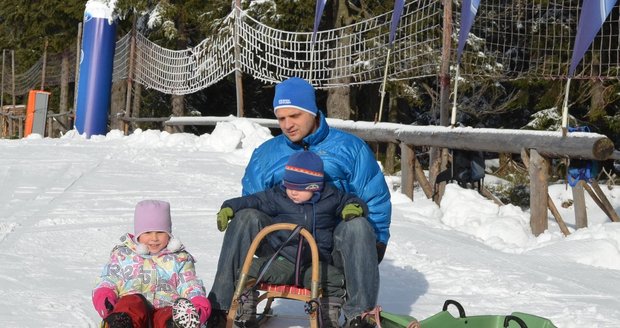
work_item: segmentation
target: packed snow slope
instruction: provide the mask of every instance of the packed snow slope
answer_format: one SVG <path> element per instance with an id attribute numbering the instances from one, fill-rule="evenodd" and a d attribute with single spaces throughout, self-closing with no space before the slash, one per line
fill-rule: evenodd
<path id="1" fill-rule="evenodd" d="M 139 130 L 128 137 L 116 130 L 87 140 L 72 131 L 57 140 L 34 135 L 21 140 L 0 140 L 0 327 L 97 327 L 100 321 L 91 304 L 92 288 L 111 250 L 123 233 L 131 232 L 134 205 L 142 199 L 159 199 L 171 202 L 174 233 L 197 259 L 197 272 L 210 290 L 224 233 L 217 231 L 215 215 L 224 200 L 241 194 L 240 180 L 252 150 L 271 136 L 268 130 L 246 120 L 241 119 L 218 125 L 212 133 L 199 136 Z M 440 311 L 445 299 L 460 301 L 468 315 L 503 314 L 519 311 L 546 317 L 559 327 L 620 327 L 620 224 L 611 222 L 587 195 L 589 228 L 575 230 L 573 208 L 558 206 L 572 198 L 571 190 L 564 185 L 551 185 L 550 193 L 571 231 L 571 236 L 564 237 L 550 215 L 548 231 L 537 237 L 532 236 L 529 226 L 529 213 L 511 205 L 498 206 L 473 191 L 449 184 L 440 207 L 426 199 L 420 190 L 416 190 L 413 202 L 399 192 L 399 177 L 387 176 L 386 180 L 392 190 L 393 211 L 390 241 L 384 261 L 380 264 L 381 280 L 379 303 L 385 310 L 424 319 Z M 303 317 L 303 306 L 300 302 L 281 301 L 274 311 Z M 297 318 L 273 318 L 268 327 L 307 326 L 307 321 Z M 620 206 L 619 187 L 603 188 L 617 211 Z M 486 183 L 502 183 L 489 176 Z"/>

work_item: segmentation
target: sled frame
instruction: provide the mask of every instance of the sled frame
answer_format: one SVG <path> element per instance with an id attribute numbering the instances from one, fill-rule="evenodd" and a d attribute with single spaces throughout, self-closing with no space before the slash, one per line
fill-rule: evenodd
<path id="1" fill-rule="evenodd" d="M 311 266 L 311 289 L 304 288 L 291 285 L 285 285 L 262 283 L 256 284 L 257 291 L 262 292 L 258 299 L 257 304 L 266 300 L 267 302 L 262 313 L 257 315 L 258 324 L 261 325 L 272 316 L 271 311 L 271 305 L 276 298 L 290 299 L 305 302 L 307 306 L 308 320 L 309 318 L 311 328 L 318 328 L 318 299 L 320 295 L 319 280 L 319 257 L 318 248 L 312 235 L 307 229 L 302 228 L 299 233 L 305 238 L 310 247 L 312 259 Z M 244 291 L 255 284 L 255 279 L 251 279 L 248 275 L 255 254 L 263 239 L 269 234 L 275 231 L 282 230 L 295 230 L 297 225 L 289 223 L 276 223 L 268 226 L 262 229 L 253 240 L 246 256 L 244 262 L 227 317 L 226 328 L 232 328 L 237 310 L 241 305 L 239 300 Z"/>

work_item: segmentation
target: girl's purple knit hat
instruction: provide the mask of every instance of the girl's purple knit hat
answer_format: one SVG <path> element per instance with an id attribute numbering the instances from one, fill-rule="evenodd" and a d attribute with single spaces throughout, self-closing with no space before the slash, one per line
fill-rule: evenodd
<path id="1" fill-rule="evenodd" d="M 283 185 L 288 189 L 296 190 L 319 191 L 323 190 L 324 180 L 324 170 L 322 158 L 310 151 L 301 151 L 291 155 L 285 167 L 285 172 L 283 178 Z"/>
<path id="2" fill-rule="evenodd" d="M 135 241 L 142 233 L 154 231 L 166 232 L 172 237 L 172 227 L 170 211 L 170 205 L 168 202 L 156 200 L 143 200 L 136 204 L 134 215 L 134 225 Z"/>

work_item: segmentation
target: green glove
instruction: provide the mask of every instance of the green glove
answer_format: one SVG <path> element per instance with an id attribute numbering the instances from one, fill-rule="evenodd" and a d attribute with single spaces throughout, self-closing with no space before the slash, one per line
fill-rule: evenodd
<path id="1" fill-rule="evenodd" d="M 360 204 L 355 203 L 346 204 L 342 211 L 341 215 L 343 219 L 343 220 L 347 221 L 353 218 L 363 216 L 363 209 Z"/>
<path id="2" fill-rule="evenodd" d="M 228 225 L 228 222 L 232 219 L 233 215 L 233 211 L 231 207 L 227 207 L 220 209 L 220 210 L 217 214 L 217 227 L 219 231 L 225 231 Z"/>

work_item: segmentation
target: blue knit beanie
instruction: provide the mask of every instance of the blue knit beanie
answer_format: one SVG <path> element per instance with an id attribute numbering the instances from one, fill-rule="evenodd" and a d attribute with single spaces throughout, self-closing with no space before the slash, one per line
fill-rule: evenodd
<path id="1" fill-rule="evenodd" d="M 285 172 L 283 178 L 283 185 L 288 189 L 314 191 L 320 191 L 323 189 L 324 179 L 323 161 L 319 156 L 312 152 L 308 151 L 301 151 L 291 155 L 285 167 Z"/>
<path id="2" fill-rule="evenodd" d="M 316 116 L 318 109 L 316 104 L 315 91 L 314 87 L 305 80 L 297 77 L 292 77 L 285 80 L 275 86 L 275 94 L 273 102 L 274 114 L 279 108 L 290 107 L 302 110 Z"/>

